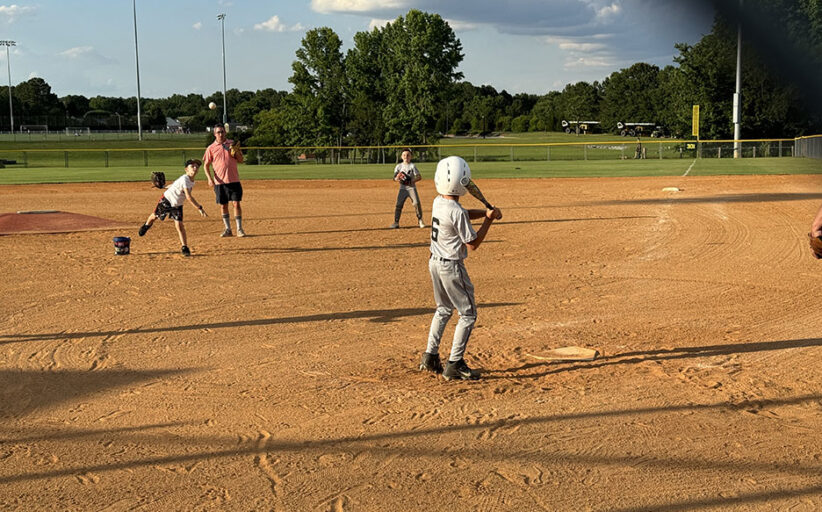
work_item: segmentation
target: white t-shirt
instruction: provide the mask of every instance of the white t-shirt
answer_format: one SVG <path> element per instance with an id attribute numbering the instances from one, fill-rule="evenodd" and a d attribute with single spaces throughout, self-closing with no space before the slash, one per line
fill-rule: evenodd
<path id="1" fill-rule="evenodd" d="M 172 207 L 182 206 L 186 198 L 185 189 L 191 190 L 195 184 L 187 174 L 183 174 L 168 187 L 164 193 L 164 196 L 169 202 Z"/>
<path id="2" fill-rule="evenodd" d="M 410 185 L 400 185 L 403 186 L 415 186 L 414 179 L 420 175 L 419 171 L 416 167 L 414 163 L 409 163 L 401 162 L 395 166 L 394 173 L 394 179 L 400 172 L 404 172 L 410 179 Z"/>
<path id="3" fill-rule="evenodd" d="M 477 234 L 470 222 L 468 212 L 455 200 L 446 199 L 439 195 L 433 200 L 432 213 L 432 231 L 430 249 L 432 255 L 449 260 L 459 260 L 467 257 L 467 248 L 465 244 L 476 240 Z"/>

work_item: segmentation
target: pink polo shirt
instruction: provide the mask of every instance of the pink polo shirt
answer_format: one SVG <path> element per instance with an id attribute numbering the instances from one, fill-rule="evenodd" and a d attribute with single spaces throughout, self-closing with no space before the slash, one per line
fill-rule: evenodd
<path id="1" fill-rule="evenodd" d="M 231 157 L 229 148 L 232 141 L 227 139 L 222 145 L 216 142 L 216 141 L 206 148 L 203 158 L 203 165 L 212 164 L 214 175 L 214 180 L 216 184 L 226 184 L 240 181 L 238 170 L 237 161 Z"/>

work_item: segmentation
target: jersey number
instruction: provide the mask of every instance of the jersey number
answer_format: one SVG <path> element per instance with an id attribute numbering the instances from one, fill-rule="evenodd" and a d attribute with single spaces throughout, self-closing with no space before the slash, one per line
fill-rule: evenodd
<path id="1" fill-rule="evenodd" d="M 438 237 L 438 229 L 439 221 L 436 217 L 432 217 L 432 231 L 431 238 L 433 241 L 437 241 Z"/>

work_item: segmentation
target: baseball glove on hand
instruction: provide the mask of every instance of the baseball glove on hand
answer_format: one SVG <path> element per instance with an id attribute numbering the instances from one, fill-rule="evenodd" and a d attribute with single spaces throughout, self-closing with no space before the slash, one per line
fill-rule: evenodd
<path id="1" fill-rule="evenodd" d="M 237 153 L 239 150 L 240 143 L 238 142 L 232 142 L 229 149 L 230 151 L 230 155 L 235 158 L 236 158 Z"/>
<path id="2" fill-rule="evenodd" d="M 413 184 L 413 180 L 411 176 L 410 176 L 404 172 L 401 171 L 398 175 L 398 181 L 403 185 L 409 185 Z"/>
<path id="3" fill-rule="evenodd" d="M 811 233 L 808 233 L 809 240 L 809 244 L 815 258 L 818 259 L 822 259 L 822 238 L 818 237 L 814 237 Z"/>
<path id="4" fill-rule="evenodd" d="M 165 176 L 163 172 L 152 172 L 151 179 L 152 184 L 157 188 L 163 189 L 165 186 L 166 180 Z"/>

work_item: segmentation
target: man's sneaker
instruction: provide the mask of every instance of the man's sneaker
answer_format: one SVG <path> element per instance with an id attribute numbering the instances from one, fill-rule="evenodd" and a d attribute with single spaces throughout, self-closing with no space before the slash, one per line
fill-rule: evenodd
<path id="1" fill-rule="evenodd" d="M 149 230 L 150 226 L 146 224 L 143 224 L 139 229 L 139 236 L 144 236 L 148 230 Z"/>
<path id="2" fill-rule="evenodd" d="M 181 253 L 186 257 L 190 257 L 191 255 L 190 249 L 186 245 L 182 246 Z"/>
<path id="3" fill-rule="evenodd" d="M 423 220 L 420 219 L 419 222 L 419 228 L 426 228 L 426 226 Z"/>
<path id="4" fill-rule="evenodd" d="M 419 368 L 421 370 L 427 371 L 439 374 L 443 372 L 443 368 L 438 354 L 431 354 L 427 352 L 423 352 L 422 359 Z"/>
<path id="5" fill-rule="evenodd" d="M 449 361 L 446 365 L 442 375 L 445 380 L 459 379 L 464 380 L 476 380 L 480 378 L 480 372 L 469 368 L 463 359 L 455 362 Z"/>
<path id="6" fill-rule="evenodd" d="M 231 229 L 227 229 L 219 236 L 224 237 L 230 237 L 232 236 L 232 232 Z"/>
<path id="7" fill-rule="evenodd" d="M 398 229 L 399 227 L 399 226 L 398 222 L 393 222 L 389 227 L 389 229 Z"/>
<path id="8" fill-rule="evenodd" d="M 246 235 L 246 234 L 243 229 L 238 229 L 237 232 L 237 237 L 245 237 Z"/>

